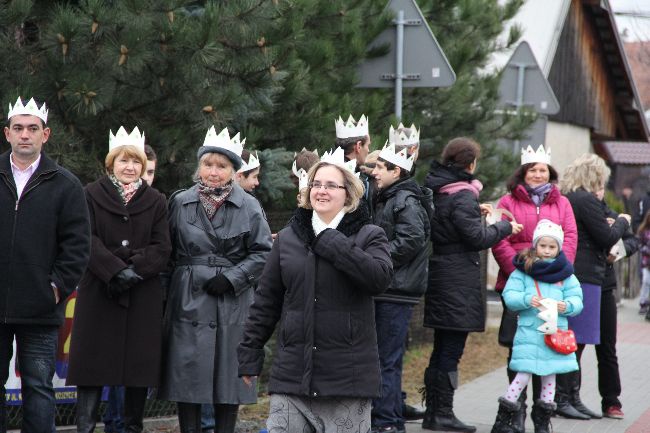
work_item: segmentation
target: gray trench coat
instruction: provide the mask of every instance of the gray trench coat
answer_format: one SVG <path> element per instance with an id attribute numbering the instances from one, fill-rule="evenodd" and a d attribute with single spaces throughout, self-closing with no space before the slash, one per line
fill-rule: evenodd
<path id="1" fill-rule="evenodd" d="M 256 402 L 256 387 L 247 387 L 238 376 L 237 348 L 253 297 L 254 287 L 261 273 L 272 245 L 271 232 L 258 201 L 235 184 L 232 192 L 210 222 L 199 200 L 197 185 L 172 197 L 169 208 L 169 221 L 173 251 L 172 256 L 173 268 L 164 320 L 164 358 L 163 375 L 159 398 L 171 401 L 196 403 L 247 404 Z M 204 282 L 222 272 L 233 285 L 235 290 L 218 296 L 209 295 L 202 289 Z"/>

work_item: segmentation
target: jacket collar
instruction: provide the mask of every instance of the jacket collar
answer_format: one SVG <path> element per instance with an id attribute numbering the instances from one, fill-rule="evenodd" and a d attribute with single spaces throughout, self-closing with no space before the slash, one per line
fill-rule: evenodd
<path id="1" fill-rule="evenodd" d="M 525 186 L 519 183 L 514 189 L 511 194 L 514 198 L 520 201 L 533 204 L 533 202 Z M 561 194 L 557 186 L 558 185 L 553 184 L 551 189 L 542 204 L 552 204 L 558 202 L 561 196 Z"/>
<path id="2" fill-rule="evenodd" d="M 37 169 L 34 174 L 36 176 L 46 172 L 57 171 L 60 167 L 42 151 L 41 153 L 41 160 Z M 0 155 L 0 173 L 3 173 L 13 178 L 10 159 L 11 149 Z"/>
<path id="3" fill-rule="evenodd" d="M 116 188 L 110 180 L 108 176 L 104 176 L 97 181 L 91 183 L 86 186 L 86 190 L 90 196 L 96 200 L 97 205 L 112 213 L 121 215 L 141 213 L 149 209 L 154 205 L 155 199 L 155 195 L 147 194 L 147 191 L 150 187 L 144 181 L 138 189 L 127 205 L 125 206 Z"/>
<path id="4" fill-rule="evenodd" d="M 313 228 L 311 218 L 312 218 L 313 210 L 301 208 L 297 208 L 288 224 L 291 226 L 301 240 L 307 244 L 311 244 L 315 238 L 315 234 Z M 367 207 L 361 202 L 359 206 L 354 212 L 346 213 L 336 229 L 345 235 L 350 236 L 358 232 L 363 226 L 371 223 Z"/>

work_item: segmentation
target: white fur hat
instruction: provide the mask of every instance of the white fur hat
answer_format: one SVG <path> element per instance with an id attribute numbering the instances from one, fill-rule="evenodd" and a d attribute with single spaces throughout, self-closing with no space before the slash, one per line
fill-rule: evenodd
<path id="1" fill-rule="evenodd" d="M 563 245 L 564 237 L 563 229 L 560 225 L 556 224 L 551 221 L 547 219 L 540 220 L 535 228 L 533 235 L 533 247 L 536 247 L 538 240 L 542 237 L 549 237 L 555 239 L 558 243 L 560 251 Z"/>

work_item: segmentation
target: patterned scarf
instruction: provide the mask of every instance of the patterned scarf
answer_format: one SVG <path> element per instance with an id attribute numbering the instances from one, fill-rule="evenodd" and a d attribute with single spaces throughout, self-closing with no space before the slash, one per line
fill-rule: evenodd
<path id="1" fill-rule="evenodd" d="M 528 192 L 531 199 L 536 206 L 540 206 L 552 188 L 552 183 L 548 183 L 535 187 L 531 187 L 527 185 L 525 187 Z"/>
<path id="2" fill-rule="evenodd" d="M 116 188 L 122 200 L 125 205 L 129 202 L 134 195 L 142 184 L 142 179 L 139 178 L 137 181 L 128 184 L 124 184 L 117 179 L 112 173 L 109 178 L 113 184 Z"/>
<path id="3" fill-rule="evenodd" d="M 205 210 L 207 215 L 210 220 L 213 218 L 217 211 L 225 201 L 232 191 L 233 187 L 233 181 L 231 180 L 222 187 L 211 188 L 200 182 L 198 188 L 199 199 Z"/>

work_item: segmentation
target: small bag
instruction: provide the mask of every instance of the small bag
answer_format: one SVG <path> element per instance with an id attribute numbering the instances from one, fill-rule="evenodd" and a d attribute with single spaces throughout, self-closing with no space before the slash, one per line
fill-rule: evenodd
<path id="1" fill-rule="evenodd" d="M 545 335 L 544 341 L 547 346 L 557 352 L 566 355 L 576 352 L 577 348 L 577 344 L 574 332 L 571 330 L 564 330 L 558 329 L 557 332 L 551 335 Z M 537 281 L 535 283 L 538 295 L 541 299 L 542 297 Z"/>

